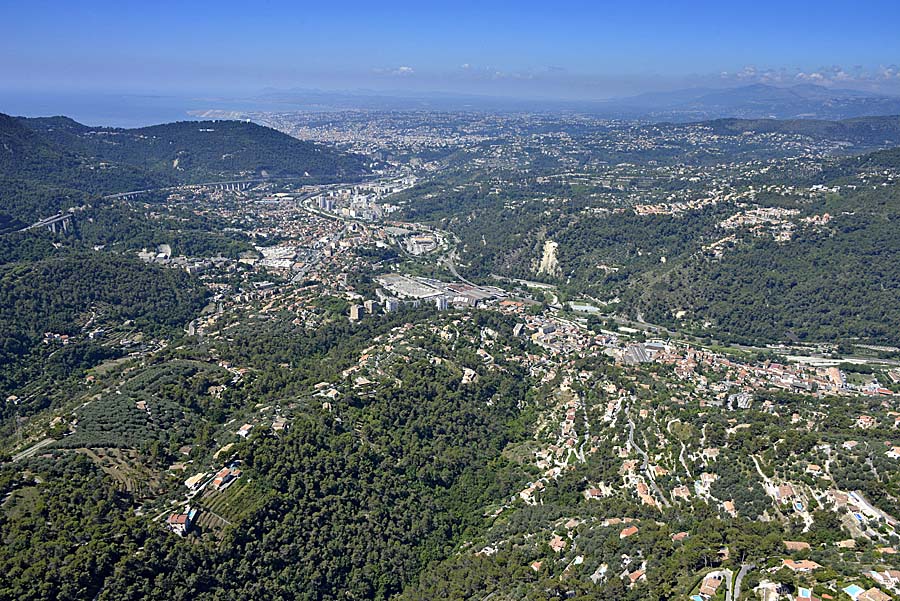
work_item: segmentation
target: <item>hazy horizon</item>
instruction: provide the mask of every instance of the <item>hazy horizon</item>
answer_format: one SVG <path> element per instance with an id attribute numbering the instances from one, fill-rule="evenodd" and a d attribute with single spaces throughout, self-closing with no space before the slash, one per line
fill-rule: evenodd
<path id="1" fill-rule="evenodd" d="M 0 112 L 25 116 L 68 115 L 90 125 L 133 126 L 190 118 L 189 111 L 313 110 L 339 108 L 390 108 L 559 110 L 580 108 L 607 100 L 690 89 L 727 89 L 756 84 L 790 87 L 801 83 L 900 97 L 900 69 L 891 57 L 900 56 L 900 42 L 892 25 L 900 20 L 900 5 L 879 1 L 851 14 L 841 2 L 757 2 L 750 11 L 706 1 L 676 6 L 663 2 L 644 3 L 640 10 L 611 3 L 565 2 L 549 6 L 536 2 L 503 3 L 465 2 L 440 7 L 400 1 L 383 6 L 354 2 L 334 6 L 302 6 L 278 0 L 251 7 L 232 1 L 182 4 L 167 1 L 150 4 L 75 1 L 19 3 L 5 7 L 7 21 L 17 24 L 0 39 Z M 331 97 L 332 106 L 309 99 L 318 94 Z M 292 103 L 291 95 L 307 97 Z M 368 104 L 353 101 L 369 96 Z"/>
<path id="2" fill-rule="evenodd" d="M 866 11 L 849 12 L 841 2 L 755 2 L 752 12 L 707 1 L 675 6 L 662 2 L 645 3 L 640 11 L 610 3 L 565 2 L 550 6 L 535 2 L 505 3 L 460 3 L 438 7 L 400 1 L 383 6 L 352 2 L 334 6 L 302 6 L 278 0 L 252 7 L 236 2 L 140 5 L 105 2 L 34 2 L 6 6 L 7 21 L 17 25 L 0 39 L 1 88 L 8 92 L 120 93 L 188 96 L 203 94 L 249 96 L 266 88 L 340 91 L 357 90 L 413 94 L 441 92 L 527 99 L 594 100 L 695 87 L 728 87 L 756 83 L 783 85 L 809 83 L 889 94 L 900 94 L 900 43 L 893 26 L 900 21 L 900 8 L 894 2 L 870 2 Z"/>

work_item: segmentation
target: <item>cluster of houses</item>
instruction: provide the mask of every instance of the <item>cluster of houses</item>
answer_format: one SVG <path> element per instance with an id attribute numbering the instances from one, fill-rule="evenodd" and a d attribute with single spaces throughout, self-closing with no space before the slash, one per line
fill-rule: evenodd
<path id="1" fill-rule="evenodd" d="M 211 488 L 215 490 L 223 490 L 241 476 L 241 470 L 234 464 L 224 467 L 218 472 L 216 474 L 210 484 Z"/>

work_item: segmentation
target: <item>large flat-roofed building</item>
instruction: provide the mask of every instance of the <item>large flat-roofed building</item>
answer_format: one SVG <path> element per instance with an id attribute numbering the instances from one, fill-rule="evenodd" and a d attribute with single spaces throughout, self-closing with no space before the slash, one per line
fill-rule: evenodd
<path id="1" fill-rule="evenodd" d="M 376 278 L 379 283 L 395 295 L 408 298 L 422 299 L 435 297 L 441 295 L 442 291 L 430 284 L 424 281 L 403 275 L 393 274 L 389 274 Z"/>
<path id="2" fill-rule="evenodd" d="M 387 274 L 375 279 L 390 293 L 404 299 L 423 300 L 432 300 L 438 308 L 442 308 L 443 301 L 439 300 L 443 296 L 449 304 L 460 306 L 476 306 L 488 301 L 505 296 L 505 292 L 500 288 L 485 286 L 478 286 L 462 283 L 448 283 L 430 278 L 395 274 Z"/>

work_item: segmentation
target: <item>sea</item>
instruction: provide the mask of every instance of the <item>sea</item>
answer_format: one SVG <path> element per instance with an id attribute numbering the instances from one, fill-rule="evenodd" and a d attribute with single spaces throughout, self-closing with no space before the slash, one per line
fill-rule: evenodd
<path id="1" fill-rule="evenodd" d="M 284 110 L 284 104 L 261 101 L 257 99 L 228 97 L 123 93 L 7 91 L 0 88 L 0 113 L 16 116 L 34 117 L 55 116 L 67 116 L 85 125 L 111 127 L 132 128 L 171 122 L 199 119 L 190 111 L 225 110 L 239 112 Z"/>

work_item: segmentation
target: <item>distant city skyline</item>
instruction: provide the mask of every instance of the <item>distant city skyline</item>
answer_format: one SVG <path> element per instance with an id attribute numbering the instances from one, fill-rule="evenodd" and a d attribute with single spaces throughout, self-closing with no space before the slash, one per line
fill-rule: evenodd
<path id="1" fill-rule="evenodd" d="M 898 3 L 877 0 L 865 3 L 865 10 L 852 10 L 846 2 L 776 2 L 765 0 L 738 7 L 718 2 L 645 2 L 637 4 L 598 2 L 455 2 L 436 7 L 414 2 L 366 3 L 217 2 L 169 3 L 79 1 L 7 3 L 2 12 L 8 25 L 0 42 L 0 89 L 8 91 L 106 92 L 253 95 L 267 89 L 369 90 L 416 94 L 435 92 L 528 98 L 593 100 L 692 87 L 727 87 L 756 83 L 787 85 L 806 83 L 900 95 L 900 38 L 895 31 L 900 15 Z"/>

